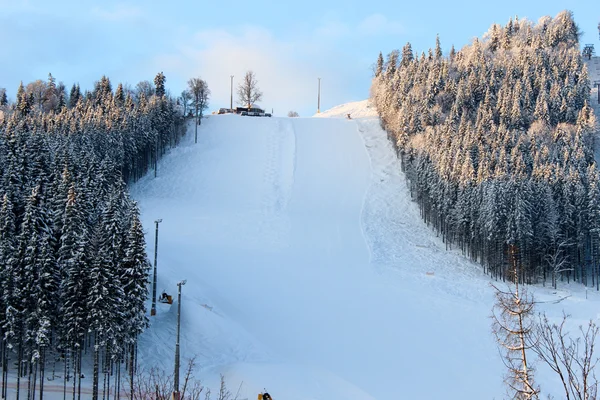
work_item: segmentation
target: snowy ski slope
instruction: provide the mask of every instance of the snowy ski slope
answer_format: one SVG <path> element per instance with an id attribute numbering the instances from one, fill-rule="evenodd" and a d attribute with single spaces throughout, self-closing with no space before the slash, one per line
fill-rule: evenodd
<path id="1" fill-rule="evenodd" d="M 327 118 L 337 118 L 341 117 L 346 118 L 349 113 L 352 118 L 373 118 L 378 116 L 376 108 L 372 105 L 370 99 L 347 103 L 336 106 L 322 113 L 317 113 L 312 117 Z"/>
<path id="2" fill-rule="evenodd" d="M 331 118 L 251 118 L 232 115 L 211 115 L 199 128 L 197 145 L 192 134 L 159 163 L 157 179 L 151 174 L 132 187 L 132 195 L 139 203 L 147 232 L 148 254 L 154 254 L 154 219 L 161 218 L 158 253 L 158 289 L 175 294 L 178 280 L 187 279 L 182 298 L 182 362 L 197 355 L 197 376 L 215 392 L 220 372 L 224 374 L 234 395 L 241 383 L 240 398 L 253 399 L 265 387 L 275 400 L 458 399 L 503 399 L 503 367 L 490 331 L 490 313 L 494 296 L 480 268 L 454 251 L 447 252 L 443 243 L 421 221 L 417 206 L 412 203 L 396 157 L 366 102 L 348 104 L 318 116 Z M 161 305 L 139 345 L 140 364 L 172 370 L 176 327 L 176 302 L 171 306 Z M 535 292 L 541 308 L 558 317 L 564 309 L 573 315 L 575 324 L 597 316 L 598 294 L 575 286 L 556 291 L 540 288 Z M 540 366 L 537 377 L 543 388 L 557 387 L 559 383 Z M 349 120 L 343 118 L 349 108 L 356 118 Z"/>

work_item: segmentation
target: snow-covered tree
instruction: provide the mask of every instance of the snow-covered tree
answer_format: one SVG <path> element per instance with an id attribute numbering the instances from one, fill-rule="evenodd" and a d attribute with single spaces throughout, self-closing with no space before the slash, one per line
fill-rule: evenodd
<path id="1" fill-rule="evenodd" d="M 443 58 L 438 37 L 434 49 L 414 60 L 410 44 L 404 46 L 399 64 L 397 51 L 391 52 L 382 73 L 372 80 L 371 96 L 390 139 L 397 150 L 410 185 L 412 195 L 419 204 L 424 220 L 441 232 L 445 241 L 458 244 L 465 254 L 483 263 L 486 271 L 496 278 L 507 279 L 506 263 L 512 250 L 519 268 L 519 279 L 526 282 L 545 279 L 557 270 L 549 264 L 561 264 L 559 277 L 586 283 L 594 274 L 589 267 L 591 259 L 600 254 L 600 241 L 593 215 L 598 199 L 598 175 L 590 169 L 594 162 L 592 142 L 595 121 L 587 105 L 590 93 L 587 71 L 581 60 L 577 43 L 579 33 L 570 12 L 561 12 L 555 18 L 545 17 L 535 24 L 524 19 L 511 18 L 505 26 L 493 24 L 482 40 L 476 39 L 469 45 Z M 555 263 L 548 263 L 547 254 L 558 256 Z"/>
<path id="2" fill-rule="evenodd" d="M 165 85 L 166 79 L 165 75 L 161 72 L 160 72 L 155 76 L 154 80 L 155 88 L 155 92 L 156 96 L 161 97 L 165 96 Z"/>

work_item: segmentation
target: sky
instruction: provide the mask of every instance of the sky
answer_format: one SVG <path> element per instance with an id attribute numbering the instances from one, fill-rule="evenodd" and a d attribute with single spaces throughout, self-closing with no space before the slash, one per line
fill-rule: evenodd
<path id="1" fill-rule="evenodd" d="M 447 52 L 452 44 L 458 49 L 484 34 L 493 22 L 505 24 L 511 16 L 537 21 L 542 15 L 554 16 L 565 8 L 571 10 L 583 34 L 580 44 L 593 43 L 600 55 L 599 33 L 600 10 L 594 0 L 548 1 L 507 0 L 493 3 L 469 0 L 457 2 L 438 1 L 414 2 L 382 1 L 375 3 L 351 0 L 280 2 L 263 0 L 243 1 L 92 1 L 0 0 L 0 84 L 13 100 L 20 81 L 26 84 L 37 79 L 46 80 L 49 72 L 68 87 L 77 82 L 84 89 L 90 89 L 102 75 L 108 76 L 115 87 L 119 81 L 134 86 L 141 80 L 151 80 L 161 70 L 167 78 L 167 87 L 172 95 L 180 95 L 190 77 L 199 77 L 205 80 L 213 93 L 209 111 L 229 106 L 232 74 L 235 104 L 235 90 L 246 70 L 254 71 L 263 94 L 262 107 L 281 116 L 292 110 L 303 116 L 311 116 L 317 111 L 319 78 L 321 89 L 320 109 L 324 110 L 345 102 L 368 98 L 373 65 L 380 51 L 385 55 L 409 42 L 415 51 L 420 52 L 434 46 L 436 34 L 440 36 L 443 50 Z"/>

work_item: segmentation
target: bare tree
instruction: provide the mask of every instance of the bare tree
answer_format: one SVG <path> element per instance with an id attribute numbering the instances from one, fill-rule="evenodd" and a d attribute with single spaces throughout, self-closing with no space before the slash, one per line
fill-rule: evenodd
<path id="1" fill-rule="evenodd" d="M 575 340 L 568 336 L 564 328 L 568 318 L 565 314 L 560 324 L 551 324 L 545 315 L 540 315 L 539 320 L 533 335 L 531 348 L 536 353 L 540 360 L 547 364 L 559 377 L 564 389 L 565 399 L 590 400 L 597 399 L 598 382 L 594 373 L 594 369 L 599 360 L 594 356 L 595 342 L 599 332 L 598 326 L 590 320 L 586 328 L 579 326 L 580 336 Z"/>
<path id="2" fill-rule="evenodd" d="M 294 117 L 299 117 L 299 114 L 295 111 L 289 111 L 287 115 L 287 116 L 291 118 Z"/>
<path id="3" fill-rule="evenodd" d="M 231 394 L 229 390 L 227 389 L 224 377 L 221 373 L 220 378 L 220 385 L 219 392 L 217 400 L 230 400 L 231 398 Z"/>
<path id="4" fill-rule="evenodd" d="M 171 400 L 173 391 L 173 374 L 167 374 L 163 371 L 156 368 L 152 368 L 146 371 L 138 370 L 134 385 L 127 397 L 136 400 Z M 188 363 L 185 374 L 184 382 L 180 397 L 181 400 L 199 400 L 204 389 L 200 382 L 192 379 L 192 373 L 195 366 L 195 360 L 193 357 Z M 210 399 L 210 391 L 206 389 L 206 400 Z"/>
<path id="5" fill-rule="evenodd" d="M 141 98 L 142 93 L 146 99 L 150 99 L 150 98 L 153 94 L 154 96 L 155 90 L 153 86 L 148 80 L 143 80 L 145 81 L 141 81 L 136 84 L 135 89 L 136 98 L 139 102 L 140 96 Z"/>
<path id="6" fill-rule="evenodd" d="M 186 90 L 183 90 L 179 99 L 181 101 L 183 109 L 183 114 L 185 118 L 187 115 L 188 108 L 190 105 L 190 103 L 193 98 L 190 92 Z"/>
<path id="7" fill-rule="evenodd" d="M 528 364 L 527 352 L 530 348 L 530 340 L 534 323 L 532 317 L 534 306 L 533 298 L 527 293 L 526 289 L 519 286 L 516 264 L 514 270 L 514 290 L 503 291 L 492 285 L 496 292 L 496 302 L 492 314 L 492 329 L 503 355 L 503 361 L 507 369 L 505 380 L 512 398 L 519 399 L 538 399 L 539 388 L 535 387 L 533 376 L 533 368 Z"/>
<path id="8" fill-rule="evenodd" d="M 193 78 L 188 81 L 188 84 L 192 98 L 192 102 L 195 109 L 196 124 L 195 133 L 195 143 L 197 143 L 197 126 L 201 123 L 201 119 L 203 115 L 203 111 L 208 108 L 208 102 L 210 94 L 211 93 L 209 88 L 205 81 L 199 78 Z"/>
<path id="9" fill-rule="evenodd" d="M 39 80 L 30 83 L 26 86 L 25 91 L 27 95 L 31 96 L 33 100 L 32 105 L 37 105 L 41 110 L 43 105 L 45 91 L 46 93 L 47 85 L 45 81 Z"/>
<path id="10" fill-rule="evenodd" d="M 567 254 L 566 249 L 572 245 L 572 241 L 568 240 L 560 240 L 551 252 L 548 253 L 545 258 L 546 262 L 548 263 L 549 269 L 552 275 L 552 286 L 555 290 L 557 287 L 557 277 L 564 272 L 573 271 L 573 267 L 570 265 Z M 545 273 L 544 275 L 544 285 L 545 283 Z"/>
<path id="11" fill-rule="evenodd" d="M 257 81 L 253 71 L 247 71 L 242 82 L 239 84 L 237 94 L 238 92 L 238 100 L 239 104 L 245 105 L 249 108 L 255 103 L 261 100 L 263 93 L 259 90 Z"/>

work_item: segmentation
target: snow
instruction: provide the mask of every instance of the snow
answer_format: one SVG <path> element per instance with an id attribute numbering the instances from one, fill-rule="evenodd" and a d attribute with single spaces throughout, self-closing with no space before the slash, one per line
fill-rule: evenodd
<path id="1" fill-rule="evenodd" d="M 250 399 L 266 388 L 275 399 L 377 399 L 410 398 L 429 399 L 502 398 L 506 392 L 501 380 L 504 370 L 490 328 L 490 314 L 494 299 L 489 280 L 480 267 L 444 245 L 420 219 L 417 206 L 412 202 L 398 161 L 367 101 L 339 106 L 318 116 L 334 118 L 250 118 L 231 115 L 211 116 L 200 126 L 197 145 L 192 138 L 161 161 L 157 178 L 146 177 L 133 187 L 133 196 L 140 202 L 144 227 L 160 217 L 158 288 L 174 292 L 177 280 L 188 279 L 182 295 L 182 354 L 185 359 L 196 355 L 200 367 L 196 375 L 215 391 L 220 373 L 224 373 L 230 390 Z M 152 325 L 141 339 L 139 354 L 141 364 L 171 368 L 174 351 L 176 303 L 152 318 Z M 564 293 L 542 288 L 533 289 L 544 303 L 539 307 L 558 317 L 564 309 L 576 315 L 575 324 L 597 316 L 594 310 L 599 296 L 590 290 L 590 301 L 581 287 L 570 285 L 567 300 L 554 304 Z M 540 367 L 541 386 L 556 387 L 553 376 Z M 148 229 L 149 254 L 153 253 L 154 229 Z M 340 119 L 350 111 L 355 119 Z"/>
<path id="2" fill-rule="evenodd" d="M 352 118 L 376 118 L 378 115 L 375 108 L 368 99 L 360 101 L 342 104 L 320 113 L 315 114 L 314 117 L 325 118 L 346 118 L 349 113 Z"/>
<path id="3" fill-rule="evenodd" d="M 495 298 L 481 267 L 465 259 L 459 251 L 451 250 L 421 221 L 416 204 L 412 202 L 398 161 L 367 101 L 338 106 L 313 118 L 256 118 L 233 115 L 211 115 L 198 129 L 198 143 L 194 145 L 193 124 L 182 145 L 160 160 L 157 179 L 152 172 L 132 187 L 132 195 L 141 208 L 149 254 L 154 255 L 154 221 L 160 217 L 158 256 L 158 294 L 164 289 L 177 300 L 177 281 L 188 279 L 182 288 L 181 343 L 182 365 L 196 355 L 196 376 L 216 394 L 220 373 L 224 375 L 230 391 L 250 400 L 266 388 L 275 400 L 459 399 L 504 398 L 503 366 L 491 332 L 491 309 Z M 172 372 L 178 303 L 157 304 L 158 311 L 139 343 L 139 360 L 142 368 L 157 366 Z M 530 288 L 541 303 L 537 307 L 557 320 L 564 311 L 573 316 L 572 327 L 598 317 L 598 293 L 562 283 L 557 291 L 541 287 Z M 558 381 L 540 365 L 537 380 L 545 389 L 560 389 Z M 352 120 L 343 117 L 350 111 Z"/>

